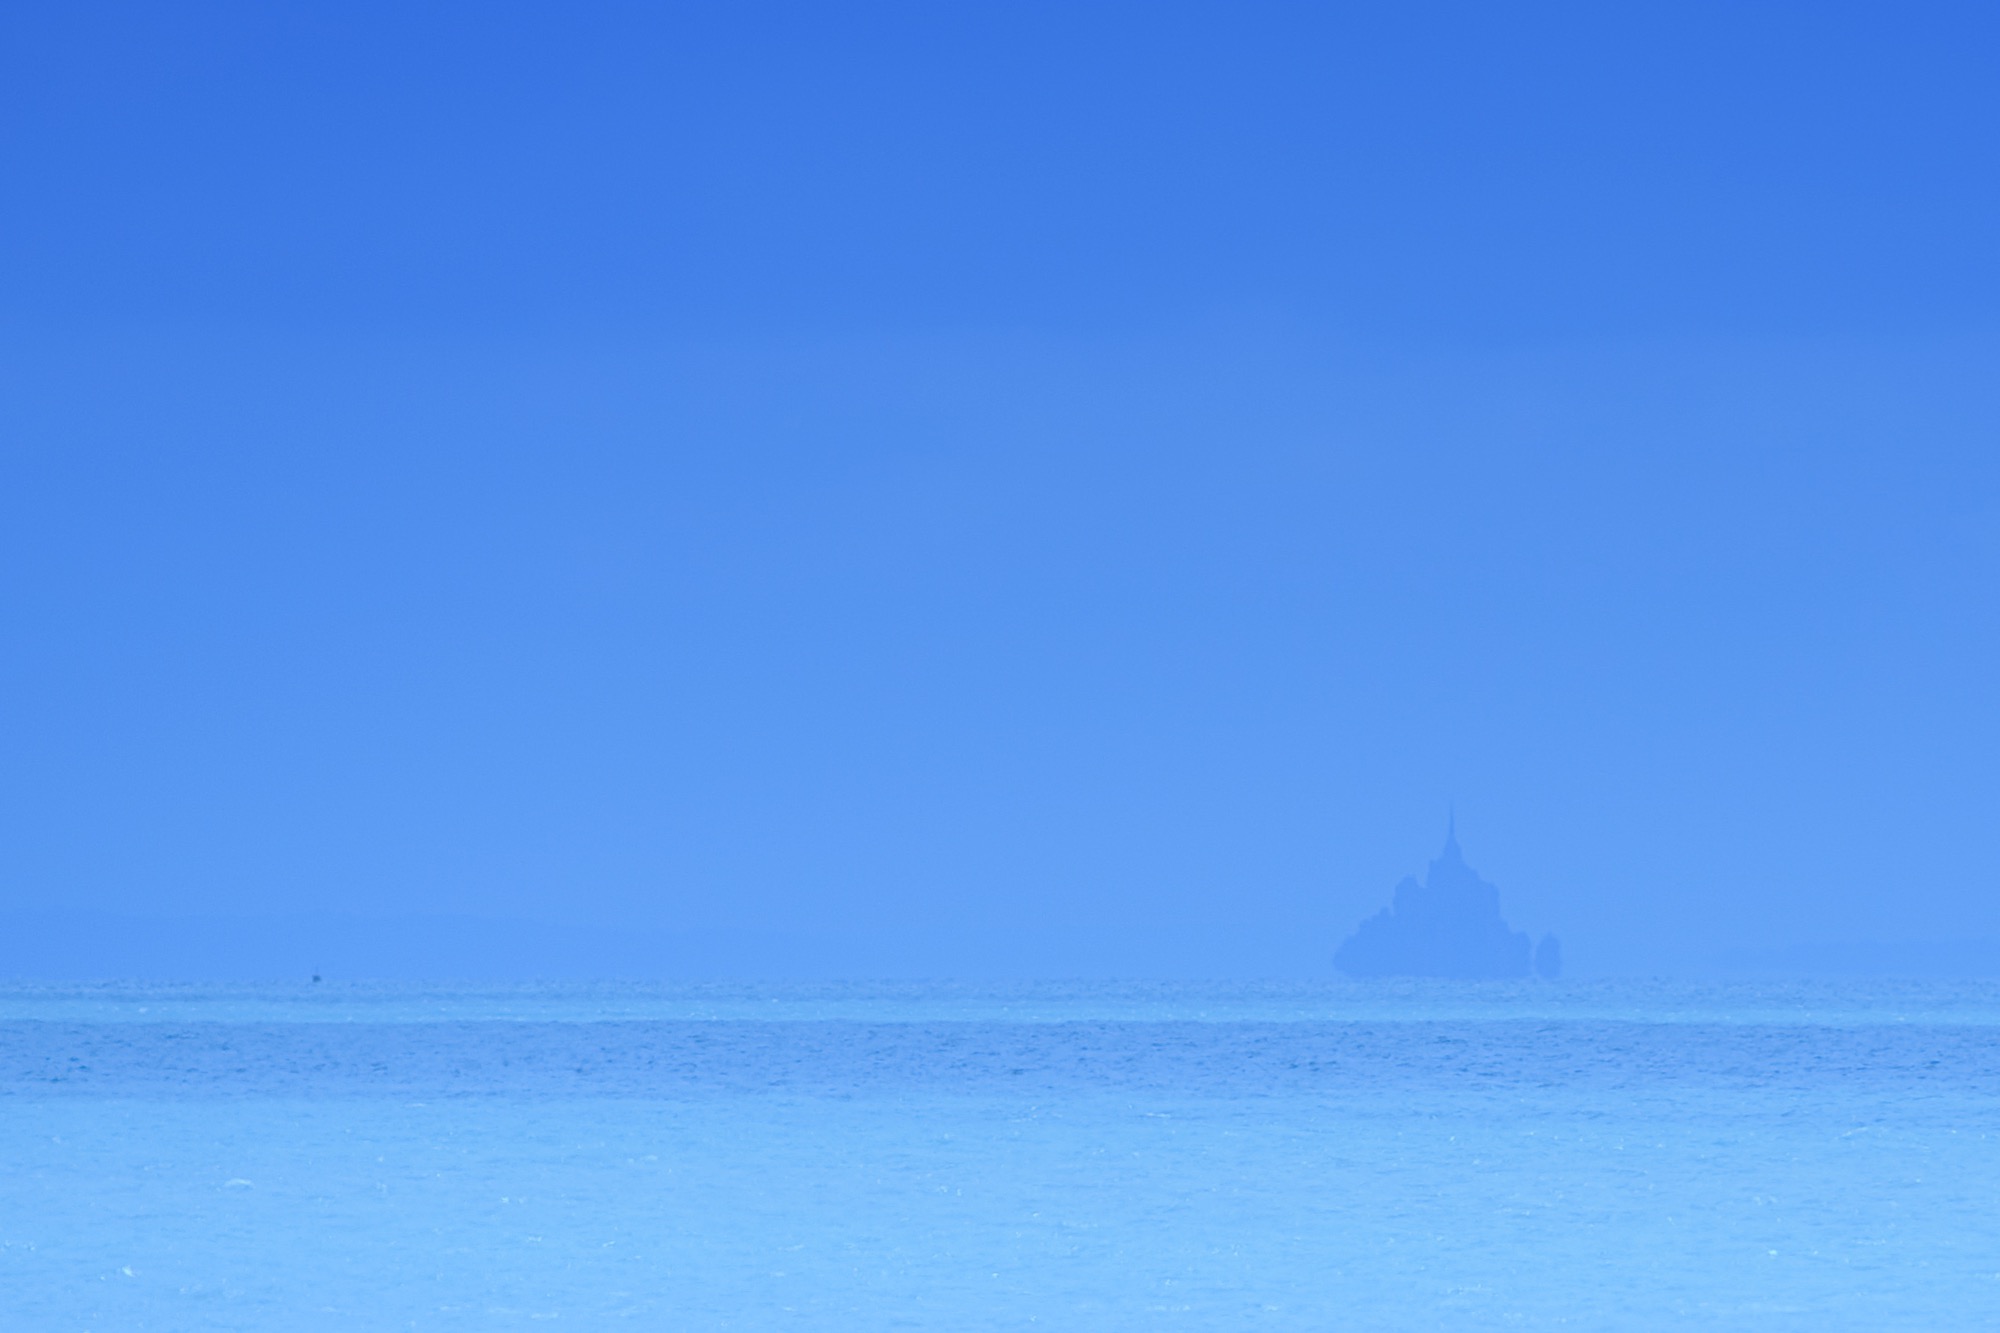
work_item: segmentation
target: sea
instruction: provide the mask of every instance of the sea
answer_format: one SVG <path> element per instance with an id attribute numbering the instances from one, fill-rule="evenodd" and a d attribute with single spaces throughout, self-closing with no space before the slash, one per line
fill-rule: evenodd
<path id="1" fill-rule="evenodd" d="M 1580 981 L 1536 984 L 1032 985 L 13 985 L 0 988 L 0 1327 L 11 1330 L 904 1329 L 2000 1329 L 2000 985 L 1985 982 L 1728 984 Z"/>

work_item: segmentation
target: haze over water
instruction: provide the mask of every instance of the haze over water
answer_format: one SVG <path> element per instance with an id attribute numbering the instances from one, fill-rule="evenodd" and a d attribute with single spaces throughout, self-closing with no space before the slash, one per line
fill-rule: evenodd
<path id="1" fill-rule="evenodd" d="M 1996 1326 L 2000 764 L 2000 10 L 1970 3 L 936 3 L 11 0 L 0 8 L 0 1329 L 585 1328 L 1949 1329 Z"/>
<path id="2" fill-rule="evenodd" d="M 0 976 L 1324 976 L 1333 949 L 1436 849 L 1448 809 L 1516 931 L 1559 937 L 1572 974 L 1647 975 L 1769 969 L 1990 973 L 2000 959 L 2000 904 L 1982 834 L 2000 800 L 1994 585 L 2000 578 L 2000 277 L 1994 131 L 1994 17 L 1980 6 L 1570 8 L 1227 6 L 686 8 L 348 4 L 86 11 L 25 0 L 0 19 L 0 441 Z"/>

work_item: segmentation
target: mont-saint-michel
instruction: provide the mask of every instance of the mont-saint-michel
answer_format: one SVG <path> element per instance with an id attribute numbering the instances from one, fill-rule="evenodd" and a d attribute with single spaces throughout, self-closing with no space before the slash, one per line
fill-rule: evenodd
<path id="1" fill-rule="evenodd" d="M 1452 823 L 1441 855 L 1431 862 L 1424 882 L 1407 876 L 1395 888 L 1392 904 L 1363 922 L 1335 953 L 1336 967 L 1357 978 L 1410 976 L 1476 980 L 1521 978 L 1533 971 L 1550 980 L 1560 973 L 1560 946 L 1554 935 L 1545 935 L 1533 949 L 1527 933 L 1511 929 L 1501 914 L 1498 888 L 1482 879 L 1464 860 Z"/>

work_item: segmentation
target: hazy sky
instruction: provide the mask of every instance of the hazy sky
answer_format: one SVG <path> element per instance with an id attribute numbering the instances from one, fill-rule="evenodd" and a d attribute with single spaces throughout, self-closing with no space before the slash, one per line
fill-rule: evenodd
<path id="1" fill-rule="evenodd" d="M 0 913 L 440 915 L 919 938 L 1025 930 L 1086 939 L 1133 924 L 1335 944 L 1441 843 L 1446 809 L 1516 925 L 1557 932 L 1582 970 L 1675 966 L 1717 950 L 1858 939 L 2000 937 L 2000 876 L 1989 848 L 2000 803 L 2000 162 L 2000 23 L 1985 6 L 385 5 L 9 5 L 0 16 Z"/>

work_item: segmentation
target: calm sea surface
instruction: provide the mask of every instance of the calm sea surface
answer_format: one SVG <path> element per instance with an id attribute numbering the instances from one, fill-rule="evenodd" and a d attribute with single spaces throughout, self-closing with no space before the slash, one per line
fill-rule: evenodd
<path id="1" fill-rule="evenodd" d="M 1062 987 L 5 987 L 0 996 L 0 1328 L 31 1330 L 505 1328 L 841 1329 L 2000 1328 L 2000 987 L 1979 984 L 1722 987 L 1581 983 L 1525 986 Z"/>

